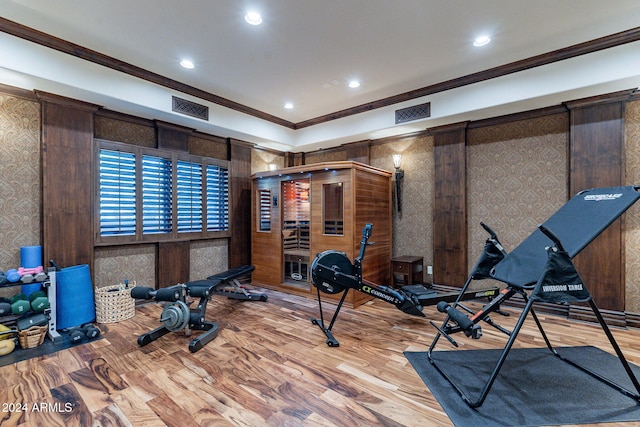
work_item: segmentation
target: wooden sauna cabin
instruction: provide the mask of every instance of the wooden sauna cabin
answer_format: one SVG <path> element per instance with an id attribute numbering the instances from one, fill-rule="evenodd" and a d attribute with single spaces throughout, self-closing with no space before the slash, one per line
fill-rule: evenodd
<path id="1" fill-rule="evenodd" d="M 312 164 L 256 173 L 252 176 L 252 263 L 256 267 L 252 277 L 254 283 L 272 289 L 316 298 L 317 290 L 310 282 L 310 266 L 317 253 L 327 250 L 337 250 L 345 253 L 351 261 L 359 254 L 363 227 L 368 223 L 374 224 L 370 241 L 375 243 L 367 247 L 363 265 L 363 279 L 379 284 L 388 285 L 392 252 L 392 210 L 391 181 L 392 173 L 360 163 L 351 161 L 338 161 Z M 345 302 L 348 306 L 355 307 L 370 299 L 365 293 L 350 291 Z M 339 299 L 340 295 L 323 294 L 323 298 Z"/>

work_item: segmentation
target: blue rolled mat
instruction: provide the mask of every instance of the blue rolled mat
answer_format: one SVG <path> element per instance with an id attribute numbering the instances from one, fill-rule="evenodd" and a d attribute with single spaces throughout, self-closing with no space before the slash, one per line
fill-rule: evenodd
<path id="1" fill-rule="evenodd" d="M 56 325 L 57 329 L 65 329 L 89 323 L 94 322 L 96 317 L 95 312 L 95 304 L 94 293 L 88 264 L 86 264 L 63 268 L 56 275 L 57 289 L 56 298 Z"/>

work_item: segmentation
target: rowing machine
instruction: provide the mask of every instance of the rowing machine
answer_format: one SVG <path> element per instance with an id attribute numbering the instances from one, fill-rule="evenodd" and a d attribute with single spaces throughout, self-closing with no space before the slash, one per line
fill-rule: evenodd
<path id="1" fill-rule="evenodd" d="M 362 262 L 365 255 L 366 246 L 372 244 L 368 241 L 372 231 L 372 224 L 366 224 L 363 228 L 359 254 L 352 264 L 344 252 L 328 250 L 318 254 L 312 263 L 311 270 L 312 284 L 317 288 L 320 319 L 311 318 L 312 324 L 319 326 L 327 338 L 326 344 L 331 347 L 338 347 L 339 343 L 332 334 L 332 329 L 350 288 L 367 294 L 395 305 L 399 310 L 414 316 L 424 317 L 423 306 L 436 304 L 441 301 L 452 302 L 458 298 L 458 292 L 441 294 L 422 285 L 410 285 L 395 289 L 383 285 L 379 285 L 363 280 L 362 273 Z M 325 327 L 320 292 L 331 294 L 343 293 L 328 327 Z M 468 299 L 485 297 L 490 298 L 498 294 L 498 288 L 491 288 L 483 291 L 470 291 L 464 294 L 464 299 Z"/>

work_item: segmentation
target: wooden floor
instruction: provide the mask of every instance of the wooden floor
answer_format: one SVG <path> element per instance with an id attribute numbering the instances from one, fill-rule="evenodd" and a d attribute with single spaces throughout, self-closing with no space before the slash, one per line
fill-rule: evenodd
<path id="1" fill-rule="evenodd" d="M 241 302 L 215 297 L 209 305 L 207 317 L 221 325 L 218 337 L 195 354 L 188 351 L 189 339 L 182 333 L 172 333 L 144 347 L 138 347 L 137 336 L 159 325 L 161 307 L 154 302 L 137 308 L 135 318 L 115 324 L 101 325 L 103 339 L 0 369 L 0 425 L 7 426 L 323 426 L 451 426 L 451 422 L 403 355 L 403 351 L 425 351 L 435 334 L 427 319 L 443 320 L 433 306 L 425 308 L 426 319 L 408 316 L 379 299 L 354 309 L 344 309 L 334 328 L 341 347 L 329 348 L 320 330 L 308 320 L 318 314 L 315 301 L 268 290 L 269 302 Z M 594 345 L 610 352 L 606 338 L 596 326 L 551 316 L 541 316 L 551 339 L 562 345 Z M 640 364 L 640 330 L 612 329 L 630 361 Z M 463 348 L 499 348 L 504 342 L 503 337 L 485 327 L 481 340 L 464 340 Z M 516 346 L 544 346 L 532 322 L 527 320 Z M 505 325 L 511 324 L 516 316 L 501 319 Z M 444 342 L 441 349 L 450 349 Z"/>

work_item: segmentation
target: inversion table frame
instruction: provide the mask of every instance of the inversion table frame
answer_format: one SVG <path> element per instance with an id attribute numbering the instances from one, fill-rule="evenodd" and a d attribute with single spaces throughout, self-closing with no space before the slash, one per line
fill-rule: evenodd
<path id="1" fill-rule="evenodd" d="M 485 244 L 485 249 L 460 292 L 461 296 L 473 280 L 496 279 L 507 285 L 494 300 L 475 313 L 461 303 L 460 298 L 451 305 L 444 303 L 438 304 L 437 309 L 448 314 L 440 327 L 431 322 L 438 331 L 427 353 L 430 362 L 470 407 L 475 408 L 483 404 L 507 357 L 528 314 L 531 314 L 548 348 L 555 356 L 633 399 L 640 402 L 640 384 L 573 264 L 572 259 L 640 198 L 639 187 L 627 186 L 585 190 L 577 194 L 510 253 L 506 253 L 493 231 L 482 223 L 490 235 Z M 588 302 L 635 389 L 631 391 L 605 377 L 564 357 L 552 345 L 532 307 L 536 301 L 553 303 Z M 441 336 L 457 347 L 457 342 L 452 338 L 452 334 L 462 332 L 467 336 L 478 339 L 482 335 L 480 325 L 481 320 L 509 336 L 506 344 L 493 370 L 477 398 L 469 397 L 438 364 L 432 354 Z M 525 303 L 522 313 L 511 331 L 496 324 L 489 318 L 489 314 L 498 310 L 500 305 L 516 294 L 521 295 Z"/>

